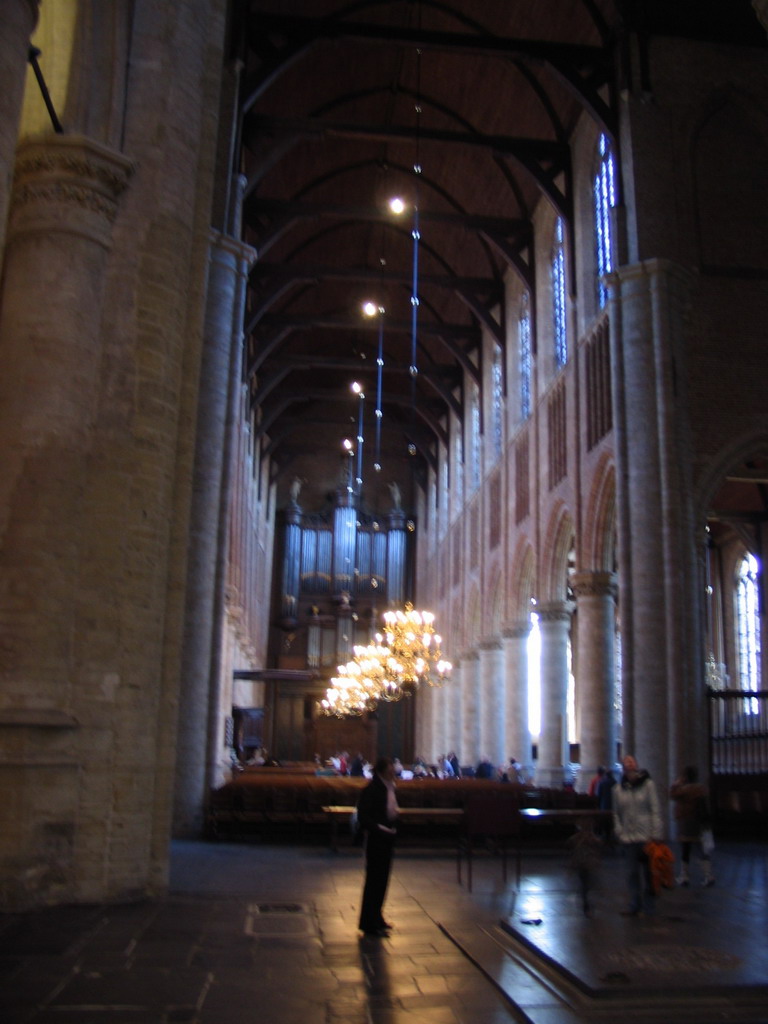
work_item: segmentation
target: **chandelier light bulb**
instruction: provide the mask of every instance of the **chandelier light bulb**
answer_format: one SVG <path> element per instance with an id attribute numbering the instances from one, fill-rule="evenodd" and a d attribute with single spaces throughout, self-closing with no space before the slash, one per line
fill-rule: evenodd
<path id="1" fill-rule="evenodd" d="M 372 644 L 353 646 L 353 659 L 338 668 L 338 675 L 331 680 L 325 699 L 317 703 L 321 713 L 338 717 L 357 716 L 374 709 L 379 702 L 395 702 L 414 693 L 420 685 L 441 686 L 451 672 L 451 663 L 442 658 L 440 636 L 434 632 L 434 614 L 428 611 L 418 611 L 408 602 L 403 609 L 391 610 L 384 613 L 385 630 L 376 633 Z"/>

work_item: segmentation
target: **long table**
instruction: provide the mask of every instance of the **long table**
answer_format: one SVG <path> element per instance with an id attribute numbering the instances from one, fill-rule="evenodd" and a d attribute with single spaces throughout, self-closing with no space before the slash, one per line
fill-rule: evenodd
<path id="1" fill-rule="evenodd" d="M 398 818 L 404 822 L 415 823 L 439 823 L 460 825 L 464 816 L 464 808 L 424 807 L 400 807 L 398 811 Z M 330 846 L 335 853 L 338 849 L 338 824 L 340 820 L 350 821 L 356 807 L 343 805 L 328 805 L 322 807 L 322 811 L 327 815 L 330 822 Z"/>

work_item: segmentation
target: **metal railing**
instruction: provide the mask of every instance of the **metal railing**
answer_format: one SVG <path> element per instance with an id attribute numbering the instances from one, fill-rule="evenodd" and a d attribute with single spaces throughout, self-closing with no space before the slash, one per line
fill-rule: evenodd
<path id="1" fill-rule="evenodd" d="M 768 691 L 709 690 L 709 703 L 710 769 L 713 775 L 753 775 L 768 773 Z"/>

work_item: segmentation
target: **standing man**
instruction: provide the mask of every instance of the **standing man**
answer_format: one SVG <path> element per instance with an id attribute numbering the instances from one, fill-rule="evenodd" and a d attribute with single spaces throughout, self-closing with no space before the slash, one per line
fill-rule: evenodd
<path id="1" fill-rule="evenodd" d="M 661 839 L 662 828 L 658 797 L 655 785 L 647 770 L 640 770 L 635 757 L 628 755 L 623 758 L 623 774 L 619 785 L 613 787 L 613 820 L 615 837 L 624 849 L 628 862 L 627 881 L 630 901 L 627 909 L 621 912 L 626 916 L 637 916 L 642 912 L 653 913 L 655 903 L 649 860 L 644 849 L 648 841 Z"/>
<path id="2" fill-rule="evenodd" d="M 376 761 L 371 782 L 363 789 L 358 803 L 357 814 L 359 826 L 365 833 L 365 849 L 366 873 L 358 928 L 367 935 L 383 937 L 392 926 L 383 919 L 382 908 L 386 893 L 394 849 L 398 809 L 395 797 L 395 775 L 393 763 L 389 758 L 381 757 Z"/>

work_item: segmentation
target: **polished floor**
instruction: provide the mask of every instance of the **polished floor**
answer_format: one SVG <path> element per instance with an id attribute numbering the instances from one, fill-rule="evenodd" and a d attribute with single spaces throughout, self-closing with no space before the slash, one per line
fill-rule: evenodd
<path id="1" fill-rule="evenodd" d="M 768 846 L 748 843 L 722 843 L 716 852 L 717 882 L 712 889 L 693 885 L 663 892 L 653 917 L 624 918 L 623 858 L 612 852 L 602 858 L 590 917 L 584 915 L 565 849 L 550 847 L 525 852 L 519 889 L 512 864 L 504 882 L 499 858 L 484 852 L 475 857 L 472 892 L 457 883 L 456 861 L 450 852 L 415 847 L 399 849 L 385 911 L 396 926 L 388 938 L 364 938 L 355 930 L 363 869 L 360 848 L 344 845 L 334 854 L 321 842 L 296 844 L 178 842 L 173 845 L 170 895 L 161 901 L 117 906 L 60 907 L 0 915 L 0 1023 L 5 1024 L 363 1024 L 566 1024 L 607 1022 L 625 1024 L 768 1024 Z"/>

